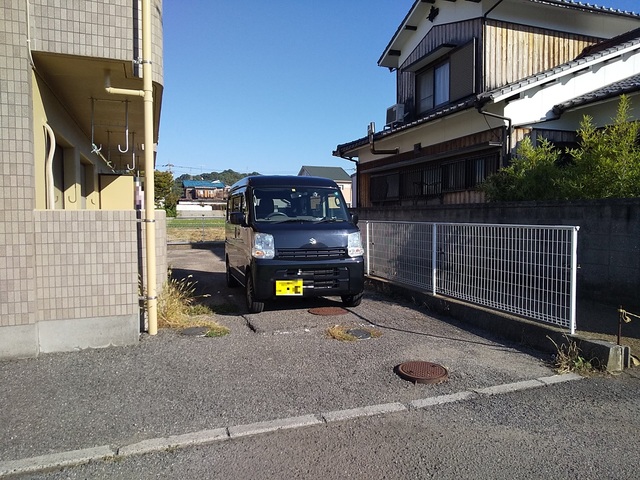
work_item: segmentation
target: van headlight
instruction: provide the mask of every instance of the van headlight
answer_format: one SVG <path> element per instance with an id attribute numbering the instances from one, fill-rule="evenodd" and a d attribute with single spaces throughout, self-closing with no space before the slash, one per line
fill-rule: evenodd
<path id="1" fill-rule="evenodd" d="M 263 233 L 255 233 L 254 238 L 252 250 L 252 257 L 260 259 L 272 259 L 275 255 L 274 238 L 271 234 Z"/>
<path id="2" fill-rule="evenodd" d="M 348 234 L 348 240 L 347 244 L 348 250 L 348 255 L 351 257 L 356 257 L 364 255 L 364 250 L 362 245 L 361 236 L 360 232 L 356 232 Z"/>

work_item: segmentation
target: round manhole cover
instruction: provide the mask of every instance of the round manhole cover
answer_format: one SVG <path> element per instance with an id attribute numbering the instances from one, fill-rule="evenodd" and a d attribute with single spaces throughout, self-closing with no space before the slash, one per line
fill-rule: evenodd
<path id="1" fill-rule="evenodd" d="M 313 308 L 308 310 L 309 313 L 316 315 L 328 316 L 333 315 L 342 315 L 348 313 L 348 311 L 341 307 L 319 307 Z"/>
<path id="2" fill-rule="evenodd" d="M 443 382 L 448 379 L 448 370 L 441 365 L 424 361 L 410 361 L 401 364 L 396 367 L 396 373 L 403 379 L 416 383 L 431 384 L 435 384 Z"/>

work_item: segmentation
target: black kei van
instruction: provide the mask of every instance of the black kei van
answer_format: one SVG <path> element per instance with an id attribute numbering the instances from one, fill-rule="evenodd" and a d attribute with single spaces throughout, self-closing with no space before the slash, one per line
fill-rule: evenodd
<path id="1" fill-rule="evenodd" d="M 283 297 L 340 296 L 345 306 L 357 306 L 361 302 L 364 286 L 364 272 L 363 249 L 355 215 L 350 215 L 339 187 L 330 179 L 305 176 L 251 176 L 240 180 L 231 187 L 227 208 L 225 249 L 227 285 L 245 287 L 247 306 L 250 312 L 259 314 L 264 308 L 264 302 Z"/>

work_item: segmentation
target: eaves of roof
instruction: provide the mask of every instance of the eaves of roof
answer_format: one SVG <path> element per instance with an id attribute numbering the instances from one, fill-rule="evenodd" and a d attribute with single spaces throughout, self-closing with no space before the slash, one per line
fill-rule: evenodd
<path id="1" fill-rule="evenodd" d="M 396 127 L 383 130 L 374 134 L 374 140 L 379 140 L 384 138 L 419 126 L 455 113 L 475 107 L 477 100 L 475 96 L 461 100 L 457 103 L 449 104 L 442 108 L 435 110 L 426 116 L 416 120 Z M 347 143 L 338 146 L 336 151 L 332 152 L 334 156 L 343 156 L 345 153 L 369 144 L 369 137 L 364 137 L 357 140 Z"/>

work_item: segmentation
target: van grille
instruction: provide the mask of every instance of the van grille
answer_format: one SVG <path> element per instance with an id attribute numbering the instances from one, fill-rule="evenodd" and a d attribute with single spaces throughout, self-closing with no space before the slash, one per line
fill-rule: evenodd
<path id="1" fill-rule="evenodd" d="M 276 257 L 283 260 L 316 259 L 320 259 L 325 260 L 345 258 L 347 256 L 347 252 L 346 248 L 330 248 L 328 249 L 277 249 Z"/>
<path id="2" fill-rule="evenodd" d="M 304 283 L 305 288 L 312 288 L 315 290 L 332 289 L 336 289 L 340 287 L 341 283 L 348 282 L 349 276 L 348 268 L 343 267 L 337 267 L 333 268 L 313 268 L 280 270 L 276 272 L 276 277 L 284 279 L 297 278 L 302 278 Z"/>

